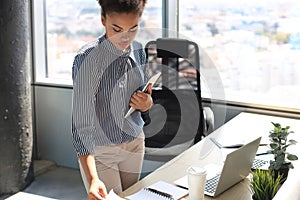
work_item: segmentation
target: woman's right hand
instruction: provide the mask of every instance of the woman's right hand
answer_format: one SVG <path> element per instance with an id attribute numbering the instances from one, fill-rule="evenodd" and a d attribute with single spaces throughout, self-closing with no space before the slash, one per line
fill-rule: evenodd
<path id="1" fill-rule="evenodd" d="M 97 179 L 98 180 L 92 180 L 90 186 L 88 194 L 88 200 L 105 200 L 107 195 L 107 191 L 105 186 L 103 182 L 101 180 Z"/>

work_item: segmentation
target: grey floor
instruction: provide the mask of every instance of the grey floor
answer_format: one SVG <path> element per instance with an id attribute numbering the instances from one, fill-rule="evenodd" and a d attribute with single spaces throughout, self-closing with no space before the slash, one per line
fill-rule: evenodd
<path id="1" fill-rule="evenodd" d="M 59 200 L 86 200 L 86 193 L 81 179 L 79 170 L 67 168 L 60 167 L 56 167 L 38 176 L 35 179 L 26 189 L 5 199 L 10 200 Z"/>
<path id="2" fill-rule="evenodd" d="M 35 179 L 26 189 L 11 196 L 3 198 L 0 197 L 0 199 L 11 200 L 86 200 L 86 192 L 83 184 L 81 178 L 80 173 L 78 169 L 74 169 L 56 166 L 52 162 L 52 164 L 46 161 L 40 162 L 35 162 L 35 172 L 36 176 Z M 145 177 L 146 175 L 150 173 L 158 167 L 164 164 L 160 162 L 146 161 L 144 160 L 142 173 L 141 178 Z"/>

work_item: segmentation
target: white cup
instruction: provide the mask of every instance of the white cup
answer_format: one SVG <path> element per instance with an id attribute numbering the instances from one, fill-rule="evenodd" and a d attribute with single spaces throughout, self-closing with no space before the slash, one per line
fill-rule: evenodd
<path id="1" fill-rule="evenodd" d="M 206 176 L 207 174 L 205 169 L 201 167 L 197 166 L 192 166 L 187 169 L 188 178 L 189 196 L 188 200 L 203 200 L 204 198 L 204 192 L 206 180 Z"/>

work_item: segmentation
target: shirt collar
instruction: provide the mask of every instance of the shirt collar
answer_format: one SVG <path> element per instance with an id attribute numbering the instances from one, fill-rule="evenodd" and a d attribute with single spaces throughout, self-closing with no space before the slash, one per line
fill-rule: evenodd
<path id="1" fill-rule="evenodd" d="M 115 55 L 123 57 L 126 57 L 131 56 L 129 57 L 134 58 L 134 55 L 132 49 L 132 44 L 130 44 L 130 48 L 123 51 L 116 48 L 114 44 L 109 40 L 107 39 L 105 35 L 104 35 L 99 38 L 99 45 L 103 45 L 103 48 Z"/>

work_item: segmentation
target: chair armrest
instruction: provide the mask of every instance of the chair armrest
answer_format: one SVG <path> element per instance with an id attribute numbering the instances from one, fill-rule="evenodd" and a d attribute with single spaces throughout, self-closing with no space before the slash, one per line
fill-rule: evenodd
<path id="1" fill-rule="evenodd" d="M 204 136 L 210 135 L 209 134 L 214 131 L 214 114 L 211 108 L 209 107 L 203 107 L 203 112 L 205 123 L 205 125 Z"/>

